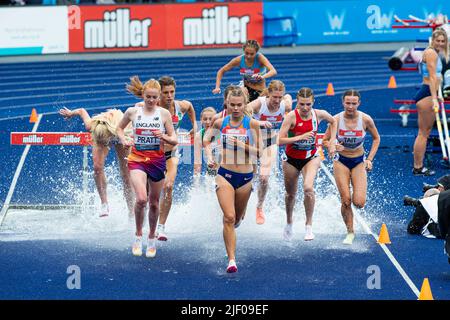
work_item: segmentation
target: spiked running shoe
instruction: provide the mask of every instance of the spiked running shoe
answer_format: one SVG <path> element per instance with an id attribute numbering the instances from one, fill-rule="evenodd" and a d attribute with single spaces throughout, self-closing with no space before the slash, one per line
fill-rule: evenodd
<path id="1" fill-rule="evenodd" d="M 132 252 L 134 256 L 142 256 L 142 237 L 138 236 L 136 236 L 135 240 L 132 246 Z"/>
<path id="2" fill-rule="evenodd" d="M 234 273 L 238 271 L 237 266 L 235 260 L 233 260 L 233 259 L 229 261 L 226 271 L 228 273 Z"/>
<path id="3" fill-rule="evenodd" d="M 146 253 L 146 257 L 148 258 L 152 258 L 156 256 L 156 240 L 154 239 L 148 239 L 148 243 Z"/>

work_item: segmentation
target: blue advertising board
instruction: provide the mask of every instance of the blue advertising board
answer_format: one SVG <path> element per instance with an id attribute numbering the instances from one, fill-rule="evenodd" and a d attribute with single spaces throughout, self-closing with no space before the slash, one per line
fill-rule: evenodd
<path id="1" fill-rule="evenodd" d="M 431 29 L 393 29 L 391 25 L 395 24 L 394 14 L 404 19 L 411 15 L 423 19 L 443 14 L 450 15 L 450 1 L 422 0 L 399 0 L 395 1 L 385 0 L 343 0 L 339 1 L 327 1 L 263 2 L 265 45 L 283 45 L 292 43 L 299 44 L 353 43 L 367 42 L 414 41 L 418 39 L 427 39 L 431 33 Z"/>

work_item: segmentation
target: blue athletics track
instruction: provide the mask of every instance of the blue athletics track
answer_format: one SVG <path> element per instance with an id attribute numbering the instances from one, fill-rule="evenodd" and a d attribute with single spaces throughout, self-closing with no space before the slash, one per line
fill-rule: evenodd
<path id="1" fill-rule="evenodd" d="M 435 183 L 436 178 L 449 172 L 439 165 L 440 153 L 431 153 L 428 160 L 437 171 L 436 177 L 416 177 L 412 175 L 412 146 L 417 130 L 415 114 L 410 117 L 407 127 L 401 127 L 401 117 L 390 112 L 394 98 L 410 100 L 422 78 L 415 72 L 391 73 L 386 60 L 393 51 L 330 53 L 266 54 L 279 73 L 275 78 L 285 82 L 288 94 L 294 95 L 301 86 L 311 87 L 317 95 L 315 107 L 336 114 L 342 110 L 341 93 L 351 87 L 362 91 L 362 104 L 360 109 L 373 117 L 381 135 L 381 145 L 375 159 L 373 172 L 369 173 L 368 199 L 365 211 L 358 213 L 355 224 L 357 236 L 352 246 L 342 245 L 346 231 L 340 212 L 340 202 L 333 180 L 330 160 L 324 160 L 315 185 L 317 198 L 314 219 L 315 241 L 303 242 L 304 228 L 303 196 L 300 188 L 294 215 L 294 240 L 289 244 L 281 238 L 285 224 L 284 189 L 278 164 L 271 177 L 269 194 L 265 204 L 266 224 L 255 224 L 256 192 L 252 194 L 245 219 L 237 232 L 237 261 L 240 272 L 230 275 L 225 272 L 227 261 L 222 236 L 221 212 L 216 200 L 213 181 L 206 177 L 194 182 L 190 147 L 182 147 L 183 157 L 175 183 L 174 202 L 167 224 L 168 242 L 158 244 L 157 258 L 134 257 L 131 253 L 134 225 L 128 219 L 115 156 L 112 149 L 106 163 L 111 211 L 110 218 L 100 219 L 96 210 L 99 203 L 92 177 L 92 161 L 89 153 L 89 177 L 87 193 L 82 191 L 82 147 L 52 146 L 32 146 L 24 157 L 25 146 L 10 146 L 10 132 L 78 132 L 84 130 L 79 118 L 66 121 L 57 114 L 58 109 L 84 107 L 92 114 L 111 108 L 126 109 L 138 101 L 123 89 L 130 76 L 137 75 L 144 80 L 171 74 L 177 81 L 176 98 L 193 102 L 198 120 L 201 108 L 211 106 L 221 110 L 222 97 L 212 95 L 216 71 L 239 51 L 227 56 L 200 56 L 198 51 L 191 57 L 129 58 L 91 61 L 83 60 L 43 62 L 0 63 L 0 203 L 11 205 L 0 227 L 0 299 L 125 299 L 180 300 L 417 300 L 424 279 L 428 277 L 434 299 L 450 299 L 450 267 L 444 254 L 442 241 L 407 235 L 406 226 L 413 213 L 412 207 L 404 207 L 402 199 L 405 194 L 420 197 L 423 183 Z M 382 223 L 387 226 L 392 244 L 381 245 L 376 242 Z M 239 81 L 237 70 L 225 74 L 222 87 Z M 79 271 L 80 289 L 68 289 L 74 269 Z M 40 116 L 38 124 L 31 124 L 28 119 L 34 107 Z M 397 89 L 387 89 L 390 75 L 396 75 Z M 89 197 L 93 205 L 84 211 L 77 206 Z M 332 82 L 336 95 L 325 96 L 328 83 Z M 190 129 L 189 119 L 183 119 L 183 128 Z M 7 202 L 9 190 L 15 191 Z M 365 149 L 370 148 L 370 138 Z"/>

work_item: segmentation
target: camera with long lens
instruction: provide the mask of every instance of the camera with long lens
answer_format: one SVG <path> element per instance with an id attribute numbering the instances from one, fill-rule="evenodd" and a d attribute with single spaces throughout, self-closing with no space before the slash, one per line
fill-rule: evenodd
<path id="1" fill-rule="evenodd" d="M 404 206 L 412 206 L 417 207 L 419 205 L 420 201 L 419 199 L 411 197 L 407 195 L 405 195 L 403 199 Z"/>
<path id="2" fill-rule="evenodd" d="M 437 188 L 440 186 L 438 185 L 433 185 L 424 183 L 423 186 L 423 193 L 424 193 L 433 188 Z"/>

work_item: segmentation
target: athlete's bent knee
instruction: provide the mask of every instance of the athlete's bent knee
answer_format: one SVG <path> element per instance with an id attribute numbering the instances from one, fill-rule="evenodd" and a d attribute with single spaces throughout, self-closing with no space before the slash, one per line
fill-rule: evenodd
<path id="1" fill-rule="evenodd" d="M 223 219 L 223 223 L 226 224 L 230 224 L 234 225 L 235 224 L 235 220 L 236 220 L 234 215 L 224 215 Z"/>
<path id="2" fill-rule="evenodd" d="M 356 208 L 360 209 L 364 208 L 365 204 L 365 200 L 355 200 L 354 198 L 353 203 L 353 204 Z"/>
<path id="3" fill-rule="evenodd" d="M 147 203 L 147 197 L 143 196 L 138 197 L 136 199 L 136 206 L 140 208 L 145 207 Z"/>

